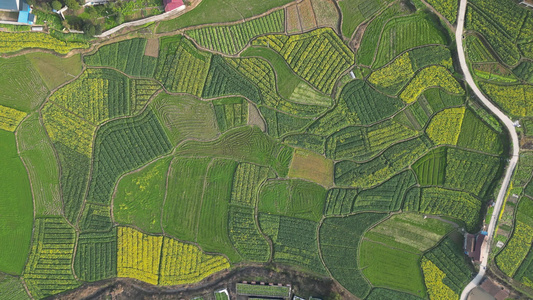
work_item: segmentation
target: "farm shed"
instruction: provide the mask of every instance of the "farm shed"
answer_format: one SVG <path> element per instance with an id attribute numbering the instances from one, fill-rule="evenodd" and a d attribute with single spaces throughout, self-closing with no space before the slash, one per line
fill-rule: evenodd
<path id="1" fill-rule="evenodd" d="M 0 11 L 18 11 L 19 9 L 20 4 L 21 0 L 0 0 Z"/>
<path id="2" fill-rule="evenodd" d="M 479 234 L 479 233 L 475 235 L 469 234 L 468 233 L 465 237 L 464 250 L 466 255 L 471 258 L 473 259 L 473 261 L 478 263 L 480 262 L 481 254 L 481 248 L 483 247 L 485 240 L 485 235 L 483 234 Z"/>
<path id="3" fill-rule="evenodd" d="M 165 8 L 165 12 L 168 12 L 177 8 L 184 6 L 183 0 L 164 0 L 163 3 Z"/>
<path id="4" fill-rule="evenodd" d="M 31 13 L 32 9 L 31 8 L 27 3 L 23 2 L 21 11 L 19 12 L 18 21 L 20 23 L 25 23 L 31 25 L 33 25 L 36 20 L 36 16 L 32 14 Z"/>
<path id="5" fill-rule="evenodd" d="M 262 299 L 266 298 L 276 300 L 290 299 L 291 287 L 288 285 L 269 283 L 264 283 L 262 282 L 259 284 L 243 282 L 244 283 L 237 283 L 236 286 L 237 296 L 244 296 L 250 299 Z"/>
<path id="6" fill-rule="evenodd" d="M 467 235 L 465 239 L 465 251 L 467 254 L 474 251 L 475 241 L 475 236 L 471 234 L 467 234 Z"/>
<path id="7" fill-rule="evenodd" d="M 499 284 L 495 282 L 488 278 L 482 282 L 481 287 L 482 289 L 491 295 L 498 300 L 502 300 L 506 299 L 510 295 L 509 291 Z"/>

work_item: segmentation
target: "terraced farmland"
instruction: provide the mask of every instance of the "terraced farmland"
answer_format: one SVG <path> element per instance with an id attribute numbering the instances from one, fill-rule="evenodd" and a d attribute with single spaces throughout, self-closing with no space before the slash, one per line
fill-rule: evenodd
<path id="1" fill-rule="evenodd" d="M 274 1 L 249 4 L 253 11 L 231 8 L 206 0 L 173 19 L 136 29 L 136 33 L 119 35 L 66 58 L 27 56 L 0 58 L 0 68 L 25 70 L 9 78 L 0 74 L 0 153 L 4 158 L 0 186 L 8 197 L 0 197 L 0 207 L 8 209 L 0 217 L 0 298 L 10 295 L 43 299 L 95 282 L 121 277 L 176 290 L 206 288 L 203 299 L 234 299 L 235 287 L 218 284 L 241 268 L 266 268 L 318 278 L 329 278 L 359 299 L 456 299 L 470 277 L 473 265 L 464 260 L 456 238 L 461 232 L 478 233 L 506 166 L 508 153 L 507 136 L 500 123 L 473 99 L 456 67 L 456 52 L 445 24 L 421 2 L 339 0 Z M 528 46 L 533 33 L 526 30 L 531 15 L 501 2 L 492 8 L 485 0 L 474 0 L 469 7 L 469 26 L 485 37 L 466 36 L 470 60 L 500 69 L 515 82 L 481 79 L 480 88 L 501 107 L 525 124 L 523 145 L 530 145 L 532 108 L 527 100 L 532 94 Z M 494 261 L 507 276 L 526 284 L 531 281 L 533 254 L 527 234 L 532 226 L 530 157 L 524 154 L 516 179 L 517 193 L 525 192 L 517 206 L 519 212 L 507 242 Z M 284 297 L 289 290 L 286 286 L 238 284 L 237 293 Z M 457 7 L 453 1 L 433 0 L 427 2 L 453 24 Z M 47 38 L 36 45 L 62 52 L 85 45 L 67 41 L 53 47 Z M 502 17 L 488 18 L 500 12 L 521 18 L 521 26 Z M 25 32 L 20 44 L 2 47 L 14 50 L 29 41 Z M 318 296 L 324 299 L 339 299 L 332 293 Z M 514 43 L 502 46 L 501 34 Z M 268 281 L 249 277 L 242 281 Z M 183 298 L 199 297 L 185 292 Z M 294 286 L 298 293 L 307 287 Z"/>

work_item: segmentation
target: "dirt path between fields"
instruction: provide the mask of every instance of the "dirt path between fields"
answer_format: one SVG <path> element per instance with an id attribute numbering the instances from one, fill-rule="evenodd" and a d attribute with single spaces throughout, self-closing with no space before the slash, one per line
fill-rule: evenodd
<path id="1" fill-rule="evenodd" d="M 75 290 L 51 297 L 50 299 L 106 299 L 110 298 L 117 299 L 190 299 L 197 296 L 202 296 L 206 299 L 214 299 L 213 291 L 220 289 L 227 288 L 230 294 L 231 299 L 236 299 L 235 283 L 243 281 L 252 281 L 274 283 L 291 284 L 293 293 L 306 299 L 312 296 L 324 299 L 333 293 L 341 294 L 341 299 L 355 300 L 356 298 L 331 279 L 300 272 L 284 266 L 273 264 L 258 264 L 250 266 L 238 266 L 233 269 L 214 274 L 199 283 L 170 287 L 162 287 L 127 278 L 117 278 L 86 284 Z"/>

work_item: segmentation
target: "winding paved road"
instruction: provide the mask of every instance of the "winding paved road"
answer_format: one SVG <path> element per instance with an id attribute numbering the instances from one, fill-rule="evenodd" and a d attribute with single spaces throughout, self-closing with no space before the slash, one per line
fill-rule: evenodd
<path id="1" fill-rule="evenodd" d="M 512 142 L 512 155 L 500 190 L 498 195 L 489 226 L 487 231 L 486 246 L 482 251 L 481 255 L 482 259 L 479 272 L 473 280 L 466 286 L 461 295 L 461 300 L 466 300 L 469 293 L 472 289 L 479 285 L 485 273 L 493 237 L 497 220 L 505 198 L 513 172 L 518 162 L 519 150 L 519 146 L 518 137 L 513 122 L 497 107 L 487 98 L 484 95 L 476 85 L 469 70 L 464 53 L 463 40 L 464 25 L 467 5 L 467 0 L 461 0 L 459 8 L 456 32 L 456 43 L 461 67 L 466 81 L 478 98 L 482 101 L 483 105 L 499 118 L 505 126 L 510 134 Z"/>
<path id="2" fill-rule="evenodd" d="M 183 13 L 186 9 L 187 6 L 183 5 L 175 9 L 162 14 L 149 17 L 134 21 L 127 22 L 117 26 L 100 34 L 95 36 L 99 38 L 106 37 L 112 34 L 117 32 L 122 29 L 127 27 L 144 25 L 151 22 L 162 21 L 174 16 Z"/>

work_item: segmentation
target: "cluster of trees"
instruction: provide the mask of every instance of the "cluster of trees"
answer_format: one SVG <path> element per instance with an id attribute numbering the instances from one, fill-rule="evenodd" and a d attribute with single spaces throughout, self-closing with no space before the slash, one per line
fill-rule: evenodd
<path id="1" fill-rule="evenodd" d="M 100 34 L 103 30 L 102 17 L 107 18 L 111 18 L 118 25 L 124 22 L 124 16 L 121 10 L 122 2 L 118 1 L 109 2 L 103 5 L 83 7 L 85 0 L 27 0 L 28 4 L 33 7 L 40 21 L 46 21 L 46 24 L 51 28 L 58 30 L 66 28 L 84 31 L 86 35 L 91 36 Z M 68 10 L 64 12 L 65 20 L 63 20 L 52 10 L 60 10 L 63 6 L 68 6 Z"/>

